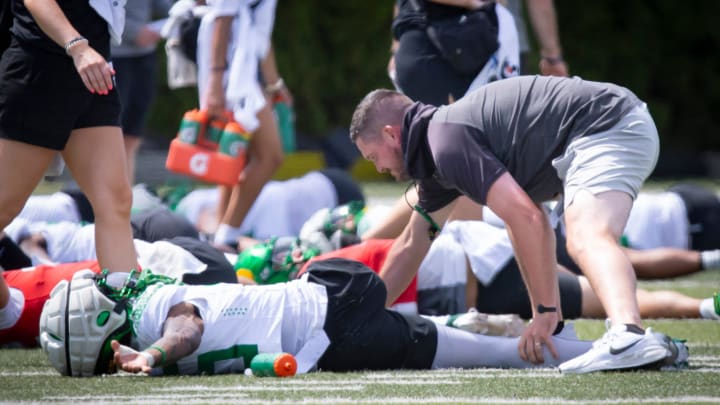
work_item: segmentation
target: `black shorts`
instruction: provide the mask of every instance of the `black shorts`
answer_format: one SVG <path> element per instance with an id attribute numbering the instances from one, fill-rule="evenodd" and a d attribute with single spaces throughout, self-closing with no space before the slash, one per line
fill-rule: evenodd
<path id="1" fill-rule="evenodd" d="M 337 199 L 337 205 L 341 205 L 346 204 L 352 201 L 366 201 L 360 186 L 352 178 L 346 170 L 335 168 L 327 168 L 318 171 L 328 178 L 335 188 Z"/>
<path id="2" fill-rule="evenodd" d="M 65 55 L 49 53 L 27 46 L 23 46 L 13 39 L 11 46 L 5 51 L 0 62 L 0 130 L 0 138 L 10 139 L 37 146 L 58 150 L 64 149 L 72 130 L 76 129 L 103 126 L 119 126 L 120 104 L 117 92 L 113 89 L 106 95 L 93 94 L 85 88 L 71 58 Z"/>
<path id="3" fill-rule="evenodd" d="M 328 298 L 327 314 L 324 329 L 330 340 L 330 345 L 318 363 L 319 369 L 327 371 L 379 370 L 390 369 L 430 369 L 437 349 L 437 330 L 435 324 L 419 316 L 405 316 L 385 308 L 385 302 L 387 293 L 383 282 L 373 271 L 361 263 L 345 259 L 332 258 L 313 262 L 307 269 L 309 281 L 326 287 Z"/>
<path id="4" fill-rule="evenodd" d="M 399 47 L 395 55 L 396 80 L 403 93 L 415 101 L 420 101 L 427 104 L 438 105 L 445 105 L 449 103 L 449 96 L 456 100 L 462 97 L 474 80 L 476 75 L 466 76 L 458 74 L 455 70 L 439 53 L 437 49 L 428 38 L 425 30 L 415 29 L 409 29 L 402 34 L 399 41 Z"/>
<path id="5" fill-rule="evenodd" d="M 532 319 L 532 311 L 528 293 L 516 261 L 512 259 L 496 277 L 488 287 L 478 282 L 478 294 L 476 306 L 479 312 L 499 314 L 504 313 L 515 313 L 525 319 Z M 582 314 L 582 294 L 577 275 L 559 271 L 558 275 L 562 312 L 565 319 L 579 318 Z"/>
<path id="6" fill-rule="evenodd" d="M 146 118 L 154 97 L 156 70 L 156 54 L 153 52 L 147 55 L 128 57 L 114 57 L 113 63 L 116 74 L 116 82 L 122 107 L 121 114 L 121 122 L 124 133 L 136 136 L 142 136 Z"/>
<path id="7" fill-rule="evenodd" d="M 679 195 L 685 204 L 688 216 L 689 226 L 690 248 L 694 250 L 710 250 L 720 248 L 720 200 L 714 192 L 703 187 L 691 184 L 679 184 L 669 188 L 668 191 L 673 192 Z"/>
<path id="8" fill-rule="evenodd" d="M 195 238 L 184 236 L 171 237 L 167 241 L 186 250 L 203 263 L 207 265 L 207 269 L 199 273 L 187 273 L 183 275 L 182 280 L 185 284 L 196 285 L 209 285 L 219 283 L 237 283 L 237 277 L 233 265 L 229 262 L 221 251 L 212 246 L 207 242 Z"/>
<path id="9" fill-rule="evenodd" d="M 191 224 L 187 218 L 164 207 L 159 207 L 144 212 L 136 213 L 131 215 L 131 225 L 133 234 L 133 238 L 143 240 L 149 242 L 153 242 L 178 236 L 185 236 L 197 239 L 199 238 L 199 233 L 196 228 Z"/>

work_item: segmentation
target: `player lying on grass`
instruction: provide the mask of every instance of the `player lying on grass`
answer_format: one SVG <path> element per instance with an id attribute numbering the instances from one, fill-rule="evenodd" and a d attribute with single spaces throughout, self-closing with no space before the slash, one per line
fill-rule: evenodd
<path id="1" fill-rule="evenodd" d="M 454 220 L 447 223 L 434 241 L 420 266 L 417 276 L 389 307 L 398 311 L 434 315 L 461 313 L 473 307 L 486 314 L 518 314 L 524 318 L 531 318 L 530 303 L 515 260 L 509 238 L 505 230 L 482 221 L 464 221 Z M 300 238 L 277 238 L 251 246 L 247 245 L 235 263 L 239 279 L 245 277 L 262 284 L 293 279 L 310 258 L 317 256 L 319 250 L 307 244 Z M 638 289 L 636 293 L 642 317 L 652 318 L 697 318 L 720 319 L 720 299 L 718 295 L 702 300 L 673 291 L 650 291 Z M 563 313 L 568 318 L 605 318 L 605 313 L 596 295 L 585 277 L 560 266 L 558 276 Z M 394 240 L 388 239 L 374 239 L 320 255 L 320 259 L 339 257 L 359 261 L 379 273 Z M 562 234 L 558 234 L 558 263 L 579 271 L 565 251 Z M 330 230 L 330 234 L 337 233 L 332 227 L 320 226 Z"/>
<path id="2" fill-rule="evenodd" d="M 52 289 L 62 280 L 70 280 L 77 271 L 88 269 L 97 273 L 102 272 L 97 260 L 57 264 L 45 264 L 14 270 L 0 271 L 0 346 L 10 346 L 37 347 L 38 325 L 42 308 L 49 296 Z M 220 282 L 235 282 L 236 278 L 232 265 L 227 261 L 224 255 L 205 242 L 187 237 L 178 237 L 167 240 L 150 243 L 135 241 L 139 262 L 144 267 L 151 267 L 156 273 L 178 278 L 188 284 L 212 284 Z M 120 279 L 118 286 L 122 285 L 125 279 Z M 0 252 L 1 259 L 5 252 Z"/>
<path id="3" fill-rule="evenodd" d="M 385 308 L 386 290 L 378 276 L 360 263 L 341 259 L 314 262 L 301 278 L 290 282 L 261 286 L 222 284 L 207 286 L 192 286 L 177 284 L 171 279 L 153 275 L 148 270 L 138 276 L 131 274 L 122 290 L 109 288 L 104 278 L 91 272 L 77 273 L 71 281 L 62 281 L 53 291 L 43 310 L 40 323 L 41 344 L 53 367 L 63 375 L 86 376 L 115 372 L 116 367 L 128 372 L 158 374 L 211 374 L 241 372 L 249 366 L 250 358 L 259 353 L 287 352 L 297 357 L 299 373 L 315 369 L 322 371 L 497 367 L 523 368 L 536 366 L 520 359 L 516 349 L 518 338 L 486 336 L 438 325 L 422 317 L 403 315 Z M 569 325 L 552 338 L 558 352 L 556 358 L 546 353 L 545 367 L 553 366 L 587 351 L 592 342 L 579 340 Z M 663 335 L 654 333 L 650 335 L 666 348 L 668 361 L 686 361 L 686 352 Z"/>

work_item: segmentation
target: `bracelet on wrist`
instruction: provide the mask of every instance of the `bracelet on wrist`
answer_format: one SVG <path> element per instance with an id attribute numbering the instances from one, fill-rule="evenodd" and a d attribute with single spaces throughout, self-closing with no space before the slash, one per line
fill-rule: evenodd
<path id="1" fill-rule="evenodd" d="M 74 47 L 80 44 L 84 43 L 88 43 L 88 41 L 85 37 L 81 36 L 79 36 L 72 39 L 65 43 L 64 48 L 67 55 L 70 55 L 70 50 Z"/>
<path id="2" fill-rule="evenodd" d="M 146 351 L 142 351 L 138 354 L 145 358 L 147 363 L 150 368 L 153 368 L 155 364 L 155 360 L 153 355 L 150 353 Z"/>
<path id="3" fill-rule="evenodd" d="M 223 66 L 212 66 L 211 69 L 212 72 L 223 72 L 227 70 L 227 65 Z"/>
<path id="4" fill-rule="evenodd" d="M 284 81 L 282 78 L 278 78 L 278 80 L 274 83 L 266 85 L 264 89 L 266 93 L 273 94 L 274 94 L 281 90 L 284 86 Z"/>

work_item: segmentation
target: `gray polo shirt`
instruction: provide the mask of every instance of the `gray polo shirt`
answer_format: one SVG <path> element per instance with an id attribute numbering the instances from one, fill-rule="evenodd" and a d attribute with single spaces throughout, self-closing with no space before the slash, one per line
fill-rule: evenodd
<path id="1" fill-rule="evenodd" d="M 494 82 L 478 89 L 449 106 L 435 107 L 418 103 L 411 105 L 405 113 L 402 135 L 405 164 L 411 177 L 420 181 L 420 205 L 429 212 L 442 208 L 463 193 L 478 203 L 485 204 L 489 188 L 500 175 L 508 171 L 534 202 L 541 202 L 551 199 L 562 191 L 562 183 L 551 163 L 553 159 L 561 155 L 572 139 L 593 134 L 609 129 L 641 102 L 630 90 L 613 84 L 588 81 L 576 77 L 565 78 L 542 76 L 523 76 Z"/>

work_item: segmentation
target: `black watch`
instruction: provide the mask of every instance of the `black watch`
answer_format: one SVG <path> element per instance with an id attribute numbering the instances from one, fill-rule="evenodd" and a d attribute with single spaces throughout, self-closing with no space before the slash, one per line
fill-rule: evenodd
<path id="1" fill-rule="evenodd" d="M 543 304 L 538 304 L 537 309 L 537 311 L 539 314 L 551 312 L 557 312 L 557 308 L 553 306 L 548 307 L 541 305 Z"/>

